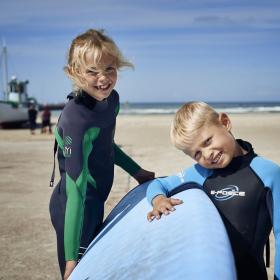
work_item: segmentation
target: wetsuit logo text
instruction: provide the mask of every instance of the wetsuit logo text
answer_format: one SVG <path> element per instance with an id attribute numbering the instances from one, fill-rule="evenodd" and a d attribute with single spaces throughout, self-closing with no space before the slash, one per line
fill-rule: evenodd
<path id="1" fill-rule="evenodd" d="M 72 152 L 72 151 L 71 147 L 69 147 L 65 146 L 64 149 L 64 156 L 66 157 L 70 157 Z"/>
<path id="2" fill-rule="evenodd" d="M 65 136 L 64 141 L 64 156 L 67 157 L 71 157 L 72 149 L 71 150 L 72 138 L 69 136 Z"/>
<path id="3" fill-rule="evenodd" d="M 233 185 L 229 185 L 229 186 L 221 190 L 215 191 L 216 190 L 211 190 L 211 195 L 213 195 L 216 200 L 222 201 L 230 199 L 237 196 L 242 197 L 246 196 L 244 191 L 239 191 L 239 189 L 237 186 Z"/>

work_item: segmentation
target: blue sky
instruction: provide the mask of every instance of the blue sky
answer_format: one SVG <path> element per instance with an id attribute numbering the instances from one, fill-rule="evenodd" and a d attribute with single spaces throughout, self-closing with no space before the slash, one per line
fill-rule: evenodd
<path id="1" fill-rule="evenodd" d="M 29 94 L 36 97 L 41 103 L 64 101 L 67 93 L 71 91 L 71 83 L 61 70 L 65 64 L 67 51 L 72 39 L 78 34 L 90 28 L 103 28 L 115 41 L 125 56 L 135 64 L 135 70 L 126 69 L 120 72 L 116 88 L 120 94 L 122 102 L 183 102 L 191 100 L 216 101 L 280 101 L 280 0 L 274 0 L 145 0 L 141 1 L 125 0 L 75 0 L 47 0 L 0 0 L 0 38 L 4 38 L 8 47 L 9 57 L 9 76 L 15 75 L 20 79 L 30 81 Z"/>

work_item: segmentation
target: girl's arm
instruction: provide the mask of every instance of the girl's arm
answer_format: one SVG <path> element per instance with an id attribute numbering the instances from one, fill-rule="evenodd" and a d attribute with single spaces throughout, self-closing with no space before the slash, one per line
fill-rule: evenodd
<path id="1" fill-rule="evenodd" d="M 114 143 L 115 159 L 115 164 L 119 166 L 132 176 L 138 172 L 141 168 L 137 163 L 124 152 L 121 149 L 118 145 Z"/>
<path id="2" fill-rule="evenodd" d="M 152 172 L 143 169 L 131 158 L 124 152 L 121 149 L 118 145 L 114 143 L 115 159 L 115 164 L 119 166 L 136 179 L 139 183 L 140 184 L 145 182 L 146 181 L 154 179 L 155 174 Z"/>

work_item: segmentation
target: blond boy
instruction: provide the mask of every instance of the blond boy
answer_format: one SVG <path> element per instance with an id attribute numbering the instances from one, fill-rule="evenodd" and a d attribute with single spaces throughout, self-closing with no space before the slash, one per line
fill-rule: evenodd
<path id="1" fill-rule="evenodd" d="M 147 215 L 149 222 L 155 218 L 160 219 L 162 214 L 167 215 L 175 210 L 174 206 L 183 203 L 181 200 L 169 197 L 169 193 L 179 186 L 191 182 L 195 182 L 206 192 L 219 211 L 226 227 L 231 242 L 236 264 L 238 279 L 267 279 L 267 275 L 263 257 L 264 246 L 269 237 L 270 232 L 273 225 L 276 244 L 275 267 L 275 279 L 280 279 L 280 258 L 279 254 L 280 236 L 280 166 L 255 154 L 251 144 L 240 139 L 235 139 L 231 131 L 232 125 L 229 117 L 224 113 L 218 113 L 206 103 L 200 102 L 191 102 L 182 106 L 176 114 L 171 129 L 171 139 L 174 145 L 195 160 L 196 164 L 175 175 L 154 180 L 149 186 L 147 192 L 147 198 L 154 208 Z"/>

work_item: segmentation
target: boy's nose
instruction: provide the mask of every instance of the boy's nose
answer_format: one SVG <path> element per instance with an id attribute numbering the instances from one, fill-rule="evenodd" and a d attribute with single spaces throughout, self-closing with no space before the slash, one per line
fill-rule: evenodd
<path id="1" fill-rule="evenodd" d="M 206 161 L 212 161 L 213 159 L 213 152 L 209 149 L 205 149 L 204 152 L 204 157 Z"/>

